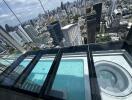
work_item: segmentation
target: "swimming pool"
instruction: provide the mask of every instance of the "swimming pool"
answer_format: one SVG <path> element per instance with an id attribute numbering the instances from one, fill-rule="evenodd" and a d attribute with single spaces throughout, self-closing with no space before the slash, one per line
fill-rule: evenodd
<path id="1" fill-rule="evenodd" d="M 62 91 L 65 95 L 66 93 L 66 100 L 87 100 L 86 94 L 88 94 L 86 89 L 87 89 L 85 84 L 87 84 L 86 81 L 88 82 L 85 77 L 88 71 L 86 68 L 87 68 L 87 58 L 85 57 L 70 57 L 70 59 L 68 58 L 63 57 L 59 65 L 59 67 L 53 84 L 52 89 L 53 90 Z M 41 58 L 27 78 L 21 87 L 23 89 L 34 92 L 39 92 L 41 88 L 37 89 L 30 89 L 31 85 L 35 87 L 36 85 L 40 87 L 42 86 L 44 82 L 51 67 L 53 60 L 53 58 Z M 26 67 L 31 61 L 31 59 L 23 59 L 25 60 L 20 63 L 21 67 L 26 68 Z M 30 87 L 28 84 L 27 86 L 27 82 L 29 84 L 30 82 Z"/>
<path id="2" fill-rule="evenodd" d="M 63 60 L 60 63 L 60 65 L 55 79 L 52 89 L 55 90 L 63 91 L 65 94 L 66 92 L 67 100 L 85 100 L 85 93 L 84 78 L 84 61 L 81 59 L 68 59 L 66 60 L 67 59 Z"/>

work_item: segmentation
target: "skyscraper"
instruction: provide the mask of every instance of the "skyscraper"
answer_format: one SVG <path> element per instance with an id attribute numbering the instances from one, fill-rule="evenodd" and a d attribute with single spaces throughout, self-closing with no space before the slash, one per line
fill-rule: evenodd
<path id="1" fill-rule="evenodd" d="M 74 5 L 73 9 L 72 7 L 72 12 L 73 16 L 74 16 L 78 15 L 79 11 L 78 13 L 78 8 Z"/>
<path id="2" fill-rule="evenodd" d="M 1 41 L 1 36 L 0 38 L 0 53 L 6 50 L 7 49 L 5 44 L 4 46 L 2 39 Z"/>
<path id="3" fill-rule="evenodd" d="M 24 54 L 25 50 L 19 43 L 18 43 L 12 38 L 10 36 L 1 25 L 0 28 L 0 35 L 3 39 L 4 37 L 5 42 L 12 47 L 15 48 L 21 52 L 23 52 Z"/>
<path id="4" fill-rule="evenodd" d="M 35 22 L 32 20 L 30 20 L 31 25 L 34 26 L 35 26 Z"/>
<path id="5" fill-rule="evenodd" d="M 102 3 L 98 3 L 98 4 L 93 5 L 93 8 L 96 12 L 97 25 L 97 30 L 99 33 L 100 27 L 100 23 L 102 11 Z"/>
<path id="6" fill-rule="evenodd" d="M 24 40 L 25 40 L 26 43 L 33 42 L 31 38 L 29 36 L 25 31 L 21 25 L 19 25 L 16 31 L 19 36 Z"/>
<path id="7" fill-rule="evenodd" d="M 64 35 L 65 42 L 64 40 L 64 46 L 69 47 L 67 46 L 72 46 L 81 45 L 82 43 L 80 31 L 80 28 L 78 24 L 70 24 L 68 25 L 67 25 L 63 27 L 62 26 L 62 30 Z"/>
<path id="8" fill-rule="evenodd" d="M 64 10 L 65 8 L 63 2 L 61 2 L 61 9 Z"/>
<path id="9" fill-rule="evenodd" d="M 32 40 L 34 42 L 36 42 L 37 34 L 38 34 L 36 30 L 35 30 L 33 26 L 29 25 L 25 25 L 27 26 L 24 26 L 24 28 L 26 32 Z"/>
<path id="10" fill-rule="evenodd" d="M 96 13 L 93 9 L 92 11 L 90 7 L 87 11 L 87 15 L 86 19 L 87 25 L 87 43 L 95 43 L 96 37 L 96 32 L 97 24 Z"/>
<path id="11" fill-rule="evenodd" d="M 7 32 L 14 31 L 14 28 L 10 26 L 7 24 L 5 24 L 5 28 Z"/>
<path id="12" fill-rule="evenodd" d="M 122 11 L 120 10 L 115 9 L 112 16 L 111 17 L 111 26 L 113 29 L 113 30 L 117 31 L 120 25 L 120 21 L 122 17 Z"/>
<path id="13" fill-rule="evenodd" d="M 11 37 L 19 44 L 22 46 L 24 46 L 25 42 L 26 41 L 22 41 L 24 40 L 15 32 L 17 31 L 12 31 L 14 32 L 8 32 Z"/>
<path id="14" fill-rule="evenodd" d="M 109 16 L 112 16 L 113 11 L 116 9 L 117 4 L 117 0 L 111 0 L 110 2 L 111 4 L 109 8 Z"/>
<path id="15" fill-rule="evenodd" d="M 60 24 L 58 21 L 56 21 L 47 26 L 47 28 L 50 33 L 50 35 L 53 39 L 53 43 L 55 46 L 60 45 L 62 45 L 63 35 Z"/>

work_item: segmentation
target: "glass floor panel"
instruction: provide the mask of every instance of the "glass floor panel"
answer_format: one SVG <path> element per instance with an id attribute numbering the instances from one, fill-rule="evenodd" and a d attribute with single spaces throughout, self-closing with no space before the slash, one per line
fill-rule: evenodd
<path id="1" fill-rule="evenodd" d="M 15 84 L 14 83 L 15 81 L 23 71 L 32 60 L 35 56 L 36 55 L 31 55 L 33 56 L 29 56 L 24 59 L 11 73 L 10 74 L 6 76 L 2 83 L 2 84 L 9 85 Z M 30 59 L 29 60 L 29 58 L 30 58 Z"/>
<path id="2" fill-rule="evenodd" d="M 49 58 L 41 57 L 41 58 L 35 66 L 34 68 L 25 81 L 21 86 L 20 88 L 25 90 L 39 93 L 42 86 L 45 80 L 50 69 L 55 56 L 53 56 Z"/>
<path id="3" fill-rule="evenodd" d="M 61 60 L 60 63 L 55 79 L 52 87 L 52 90 L 56 91 L 63 92 L 63 93 L 66 97 L 64 98 L 67 100 L 86 100 L 85 93 L 86 95 L 85 86 L 85 80 L 84 76 L 85 76 L 84 74 L 86 70 L 84 70 L 84 66 L 87 67 L 87 59 L 86 55 L 84 56 L 80 55 L 76 56 L 73 55 L 72 57 L 70 54 L 70 57 L 63 55 Z"/>

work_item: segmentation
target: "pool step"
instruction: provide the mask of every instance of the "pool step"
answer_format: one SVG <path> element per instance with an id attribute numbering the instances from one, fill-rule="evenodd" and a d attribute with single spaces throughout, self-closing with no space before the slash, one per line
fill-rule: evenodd
<path id="1" fill-rule="evenodd" d="M 31 81 L 25 81 L 21 87 L 21 89 L 28 90 L 26 91 L 39 92 L 41 88 L 41 86 L 37 84 L 36 84 Z"/>

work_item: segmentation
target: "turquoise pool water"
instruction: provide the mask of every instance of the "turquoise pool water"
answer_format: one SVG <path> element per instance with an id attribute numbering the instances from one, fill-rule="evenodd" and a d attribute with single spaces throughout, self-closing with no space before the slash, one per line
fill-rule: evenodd
<path id="1" fill-rule="evenodd" d="M 85 100 L 85 96 L 84 79 L 84 61 L 81 59 L 62 59 L 60 63 L 59 68 L 57 72 L 57 74 L 54 81 L 52 89 L 54 90 L 58 90 L 64 92 L 66 94 L 67 100 Z M 30 74 L 25 82 L 27 81 L 31 81 L 35 84 L 39 85 L 39 87 L 40 85 L 41 87 L 44 82 L 46 77 L 52 64 L 53 60 L 45 60 L 41 59 L 36 65 L 35 67 Z M 26 67 L 29 62 L 30 61 L 26 60 L 24 61 L 19 65 L 25 66 Z"/>
<path id="2" fill-rule="evenodd" d="M 52 89 L 54 90 L 58 90 L 62 91 L 66 94 L 67 100 L 85 100 L 85 95 L 84 80 L 84 65 L 83 60 L 79 59 L 73 59 L 69 60 L 62 60 L 60 63 L 60 65 L 56 76 L 55 79 Z"/>
<path id="3" fill-rule="evenodd" d="M 42 86 L 45 80 L 45 78 L 46 78 L 48 73 L 53 61 L 51 60 L 40 60 L 36 65 L 28 77 L 26 81 L 30 81 L 29 80 L 33 82 L 38 85 Z"/>

